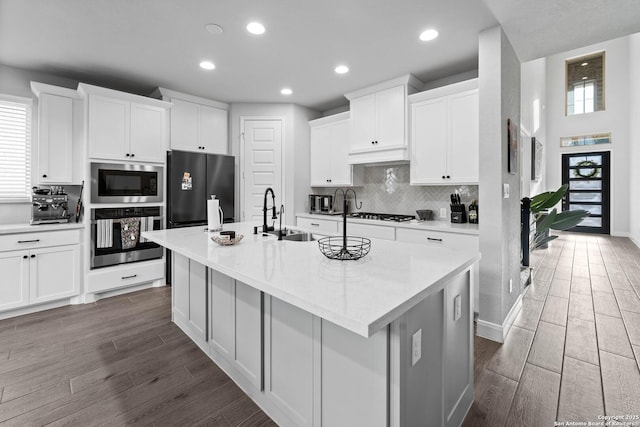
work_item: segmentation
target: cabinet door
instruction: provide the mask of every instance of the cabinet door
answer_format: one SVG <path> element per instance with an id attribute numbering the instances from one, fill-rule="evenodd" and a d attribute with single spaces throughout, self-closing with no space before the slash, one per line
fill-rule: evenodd
<path id="1" fill-rule="evenodd" d="M 236 281 L 235 298 L 235 362 L 238 367 L 258 390 L 263 390 L 263 318 L 262 295 L 260 291 L 239 281 Z"/>
<path id="2" fill-rule="evenodd" d="M 297 217 L 297 226 L 311 231 L 317 231 L 320 233 L 325 233 L 329 235 L 333 235 L 337 233 L 338 229 L 338 221 L 319 219 L 315 218 Z"/>
<path id="3" fill-rule="evenodd" d="M 313 324 L 313 315 L 273 297 L 267 299 L 265 314 L 267 317 L 265 349 L 265 392 L 272 401 L 293 421 L 292 425 L 301 426 L 313 426 L 314 347 Z M 349 425 L 347 424 L 333 424 L 337 425 Z"/>
<path id="4" fill-rule="evenodd" d="M 188 321 L 190 329 L 200 338 L 205 341 L 207 337 L 206 333 L 207 311 L 207 297 L 206 267 L 200 263 L 190 260 L 189 265 L 189 304 Z"/>
<path id="5" fill-rule="evenodd" d="M 186 320 L 188 316 L 189 306 L 189 259 L 174 252 L 172 254 L 172 276 L 171 280 L 172 288 L 172 320 L 177 324 L 182 325 L 186 325 Z"/>
<path id="6" fill-rule="evenodd" d="M 224 356 L 229 360 L 233 360 L 234 356 L 235 308 L 235 280 L 214 270 L 209 270 L 210 294 L 210 345 L 219 353 Z"/>
<path id="7" fill-rule="evenodd" d="M 28 305 L 29 301 L 29 266 L 28 251 L 12 251 L 0 253 L 0 268 L 3 278 L 0 284 L 0 312 L 6 310 L 12 309 Z"/>
<path id="8" fill-rule="evenodd" d="M 349 144 L 351 127 L 349 120 L 337 122 L 332 125 L 332 133 L 330 150 L 324 150 L 329 151 L 330 157 L 329 163 L 330 167 L 330 174 L 331 184 L 336 185 L 352 185 L 352 167 L 348 162 Z"/>
<path id="9" fill-rule="evenodd" d="M 49 184 L 68 184 L 72 182 L 72 159 L 73 125 L 73 99 L 62 96 L 49 94 L 41 94 L 39 98 L 39 109 L 38 156 L 39 182 Z"/>
<path id="10" fill-rule="evenodd" d="M 79 282 L 80 266 L 79 245 L 64 246 L 30 250 L 30 304 L 52 301 L 78 295 L 79 293 Z"/>
<path id="11" fill-rule="evenodd" d="M 477 183 L 479 179 L 479 102 L 477 89 L 449 96 L 449 111 L 448 169 L 451 183 Z"/>
<path id="12" fill-rule="evenodd" d="M 438 98 L 431 100 L 420 102 L 412 105 L 411 128 L 411 166 L 410 170 L 411 184 L 448 184 L 445 162 L 446 158 L 447 130 L 447 105 L 446 98 Z"/>
<path id="13" fill-rule="evenodd" d="M 131 103 L 130 144 L 129 158 L 136 161 L 163 162 L 166 154 L 165 137 L 165 118 L 166 110 L 162 108 L 141 104 Z"/>
<path id="14" fill-rule="evenodd" d="M 88 124 L 89 130 L 89 157 L 121 160 L 130 158 L 125 155 L 129 153 L 130 107 L 130 103 L 126 101 L 95 95 L 90 95 Z"/>
<path id="15" fill-rule="evenodd" d="M 349 222 L 347 225 L 347 231 L 348 235 L 352 235 L 365 237 L 372 238 L 377 238 L 389 240 L 395 240 L 395 227 L 365 224 Z"/>
<path id="16" fill-rule="evenodd" d="M 350 100 L 351 124 L 351 136 L 350 151 L 364 150 L 376 147 L 373 143 L 376 139 L 375 121 L 376 117 L 376 96 L 373 94 Z"/>
<path id="17" fill-rule="evenodd" d="M 376 142 L 375 147 L 386 147 L 402 145 L 406 145 L 406 137 L 405 133 L 406 125 L 406 100 L 405 87 L 401 85 L 376 93 Z"/>
<path id="18" fill-rule="evenodd" d="M 203 151 L 214 154 L 228 154 L 227 127 L 228 129 L 227 115 L 227 111 L 225 110 L 205 105 L 200 105 L 200 114 L 199 127 L 200 131 L 199 138 L 199 145 L 203 147 Z"/>
<path id="19" fill-rule="evenodd" d="M 199 139 L 199 105 L 194 103 L 174 98 L 171 101 L 173 105 L 170 110 L 171 120 L 171 136 L 170 147 L 175 150 L 196 151 L 202 151 L 197 148 L 200 146 Z"/>
<path id="20" fill-rule="evenodd" d="M 326 186 L 330 185 L 331 175 L 331 157 L 332 125 L 312 126 L 310 132 L 310 186 Z"/>

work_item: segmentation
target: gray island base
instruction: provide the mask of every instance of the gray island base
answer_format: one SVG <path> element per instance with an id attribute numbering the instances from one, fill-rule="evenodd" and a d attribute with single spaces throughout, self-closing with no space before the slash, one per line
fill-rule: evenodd
<path id="1" fill-rule="evenodd" d="M 172 320 L 280 426 L 370 427 L 381 426 L 460 426 L 473 400 L 473 350 L 472 273 L 479 259 L 479 253 L 373 239 L 370 254 L 357 261 L 334 261 L 326 259 L 318 249 L 317 242 L 278 241 L 276 236 L 252 235 L 253 223 L 224 224 L 226 229 L 245 235 L 240 244 L 222 247 L 209 239 L 212 235 L 200 227 L 144 232 L 143 236 L 172 250 Z"/>

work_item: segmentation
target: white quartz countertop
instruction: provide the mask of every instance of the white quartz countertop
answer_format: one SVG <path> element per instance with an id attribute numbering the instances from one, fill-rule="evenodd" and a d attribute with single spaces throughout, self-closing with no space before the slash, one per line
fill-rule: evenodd
<path id="1" fill-rule="evenodd" d="M 45 224 L 31 225 L 27 223 L 6 224 L 0 225 L 0 235 L 24 233 L 34 232 L 55 231 L 74 229 L 80 229 L 85 226 L 81 223 L 74 223 Z"/>
<path id="2" fill-rule="evenodd" d="M 224 230 L 233 230 L 244 235 L 242 242 L 232 246 L 220 246 L 209 238 L 216 233 L 207 233 L 203 227 L 184 228 L 143 232 L 142 236 L 167 248 L 306 311 L 363 336 L 368 337 L 403 314 L 424 298 L 442 288 L 447 279 L 467 269 L 480 259 L 480 253 L 471 251 L 456 251 L 445 248 L 435 248 L 425 245 L 373 239 L 369 254 L 358 261 L 339 261 L 327 259 L 320 251 L 317 242 L 278 241 L 274 235 L 253 234 L 254 223 L 224 224 Z"/>
<path id="3" fill-rule="evenodd" d="M 420 221 L 416 220 L 398 222 L 394 221 L 388 221 L 354 218 L 347 217 L 348 223 L 357 223 L 392 227 L 447 232 L 460 234 L 477 235 L 479 234 L 478 224 L 471 224 L 467 223 L 459 224 L 444 220 Z M 297 213 L 296 216 L 299 217 L 317 219 L 323 219 L 335 221 L 342 221 L 342 215 L 315 214 L 307 213 Z"/>

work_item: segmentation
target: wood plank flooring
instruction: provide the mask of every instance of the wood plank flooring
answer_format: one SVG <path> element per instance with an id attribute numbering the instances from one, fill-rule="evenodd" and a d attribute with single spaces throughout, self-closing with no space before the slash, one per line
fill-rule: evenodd
<path id="1" fill-rule="evenodd" d="M 573 233 L 561 233 L 548 249 L 532 253 L 534 280 L 524 295 L 522 309 L 503 345 L 475 337 L 475 401 L 463 424 L 468 427 L 532 426 L 554 426 L 561 422 L 585 423 L 602 421 L 602 415 L 617 415 L 640 416 L 640 250 L 629 239 Z M 640 418 L 619 421 L 626 426 L 640 426 Z"/>
<path id="2" fill-rule="evenodd" d="M 275 426 L 274 422 L 266 415 L 201 351 L 170 320 L 170 287 L 150 289 L 85 305 L 69 306 L 0 321 L 0 426 L 82 426 L 105 425 L 112 426 L 133 425 L 156 426 Z"/>
<path id="3" fill-rule="evenodd" d="M 154 288 L 85 305 L 69 306 L 0 321 L 0 426 L 90 426 L 94 425 L 195 426 L 275 426 L 274 422 L 263 412 L 202 352 L 170 320 L 170 288 Z M 601 415 L 640 415 L 640 250 L 627 239 L 564 233 L 547 250 L 534 252 L 534 281 L 524 296 L 522 310 L 503 345 L 475 337 L 475 401 L 463 424 L 470 427 L 481 426 L 553 426 L 555 421 L 597 421 Z"/>

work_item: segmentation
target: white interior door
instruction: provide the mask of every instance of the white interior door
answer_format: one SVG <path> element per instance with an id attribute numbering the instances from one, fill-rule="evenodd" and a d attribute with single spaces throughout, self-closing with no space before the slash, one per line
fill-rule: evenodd
<path id="1" fill-rule="evenodd" d="M 261 223 L 263 216 L 263 202 L 265 190 L 270 187 L 275 191 L 277 208 L 284 202 L 282 180 L 282 130 L 283 124 L 281 119 L 242 119 L 243 150 L 242 155 L 243 161 L 242 206 L 242 221 L 256 221 Z M 271 207 L 271 196 L 269 196 L 268 206 Z"/>

